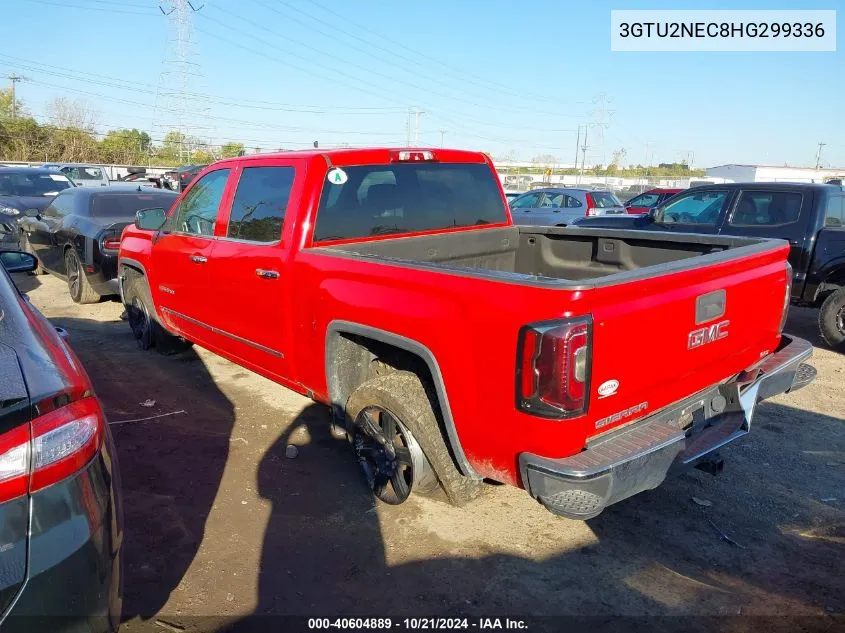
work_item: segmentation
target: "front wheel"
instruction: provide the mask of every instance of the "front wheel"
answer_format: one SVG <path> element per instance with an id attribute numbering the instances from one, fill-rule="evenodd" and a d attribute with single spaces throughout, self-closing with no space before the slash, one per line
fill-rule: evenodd
<path id="1" fill-rule="evenodd" d="M 184 351 L 191 347 L 191 343 L 169 333 L 159 324 L 154 315 L 152 300 L 146 278 L 133 269 L 124 269 L 120 272 L 124 276 L 123 285 L 123 296 L 126 315 L 126 319 L 139 346 L 143 350 L 148 350 L 155 347 L 158 352 L 165 355 L 170 355 Z"/>
<path id="2" fill-rule="evenodd" d="M 819 312 L 819 326 L 821 334 L 826 343 L 832 348 L 838 351 L 845 351 L 845 289 L 840 289 L 829 295 L 823 303 Z"/>

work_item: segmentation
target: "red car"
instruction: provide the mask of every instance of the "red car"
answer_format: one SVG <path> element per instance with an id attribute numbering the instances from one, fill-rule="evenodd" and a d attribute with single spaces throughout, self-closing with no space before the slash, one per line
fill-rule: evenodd
<path id="1" fill-rule="evenodd" d="M 128 321 L 141 347 L 172 353 L 193 342 L 330 407 L 347 434 L 373 494 L 387 503 L 401 503 L 412 493 L 442 488 L 454 504 L 477 495 L 484 478 L 524 488 L 554 513 L 582 519 L 595 516 L 610 504 L 659 485 L 669 471 L 697 465 L 718 472 L 717 448 L 748 433 L 756 401 L 802 386 L 814 377 L 811 367 L 798 371 L 813 349 L 808 342 L 782 334 L 789 297 L 788 244 L 764 239 L 571 227 L 515 226 L 491 161 L 482 153 L 443 149 L 353 149 L 266 154 L 223 160 L 205 169 L 169 209 L 148 209 L 124 230 L 119 253 L 119 278 Z"/>
<path id="2" fill-rule="evenodd" d="M 656 188 L 642 193 L 626 202 L 625 205 L 627 213 L 632 214 L 644 214 L 648 212 L 673 196 L 685 190 L 673 188 Z"/>

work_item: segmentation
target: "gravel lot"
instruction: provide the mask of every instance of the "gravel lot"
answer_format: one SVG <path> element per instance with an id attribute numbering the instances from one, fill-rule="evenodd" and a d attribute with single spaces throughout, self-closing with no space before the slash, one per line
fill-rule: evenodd
<path id="1" fill-rule="evenodd" d="M 822 615 L 808 622 L 843 625 L 837 614 L 845 611 L 845 356 L 826 350 L 816 334 L 814 311 L 793 309 L 787 329 L 814 342 L 818 379 L 804 390 L 766 402 L 759 408 L 751 435 L 725 449 L 726 471 L 717 478 L 695 471 L 666 482 L 662 487 L 617 505 L 587 523 L 553 517 L 520 490 L 490 485 L 481 498 L 462 510 L 420 498 L 397 507 L 373 504 L 347 446 L 327 433 L 328 410 L 201 349 L 170 358 L 139 351 L 115 301 L 80 307 L 70 301 L 65 284 L 56 278 L 25 276 L 17 280 L 45 316 L 69 331 L 71 344 L 87 367 L 108 415 L 118 448 L 125 507 L 125 631 L 220 630 L 247 614 L 354 615 L 638 615 Z M 289 442 L 300 447 L 296 460 L 284 457 Z M 166 416 L 143 422 L 130 421 L 159 415 Z"/>

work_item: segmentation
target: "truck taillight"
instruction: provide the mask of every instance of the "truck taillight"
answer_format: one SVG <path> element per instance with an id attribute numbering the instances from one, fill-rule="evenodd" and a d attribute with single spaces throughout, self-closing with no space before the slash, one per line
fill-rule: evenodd
<path id="1" fill-rule="evenodd" d="M 599 214 L 595 211 L 596 207 L 595 203 L 590 193 L 585 193 L 586 205 L 586 209 L 585 216 L 589 217 L 592 216 Z"/>
<path id="2" fill-rule="evenodd" d="M 791 298 L 791 292 L 793 280 L 793 268 L 787 261 L 786 266 L 787 283 L 786 284 L 782 316 L 779 328 L 779 334 L 782 334 L 788 315 Z"/>
<path id="3" fill-rule="evenodd" d="M 403 150 L 391 152 L 390 156 L 391 162 L 407 162 L 430 161 L 435 161 L 436 157 L 434 151 L 422 150 Z"/>
<path id="4" fill-rule="evenodd" d="M 99 403 L 95 398 L 89 397 L 54 410 L 33 420 L 31 425 L 22 425 L 0 436 L 0 503 L 13 499 L 29 492 L 35 492 L 69 477 L 81 470 L 100 450 L 105 430 L 105 421 Z"/>
<path id="5" fill-rule="evenodd" d="M 554 418 L 567 418 L 583 414 L 587 411 L 590 367 L 591 325 L 589 319 L 572 320 L 527 326 L 520 331 L 517 373 L 517 404 L 519 409 L 540 416 Z"/>

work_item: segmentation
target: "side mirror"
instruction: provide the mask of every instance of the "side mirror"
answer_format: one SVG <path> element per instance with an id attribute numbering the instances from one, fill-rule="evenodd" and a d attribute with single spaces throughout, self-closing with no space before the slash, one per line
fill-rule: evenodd
<path id="1" fill-rule="evenodd" d="M 24 217 L 36 218 L 40 217 L 41 211 L 35 208 L 27 208 L 23 213 Z"/>
<path id="2" fill-rule="evenodd" d="M 0 261 L 7 272 L 12 273 L 30 272 L 36 269 L 38 262 L 37 258 L 33 255 L 25 252 L 17 251 L 0 252 Z"/>
<path id="3" fill-rule="evenodd" d="M 144 230 L 157 231 L 162 227 L 167 217 L 165 208 L 150 208 L 140 210 L 136 212 L 136 216 L 134 224 L 138 228 Z"/>
<path id="4" fill-rule="evenodd" d="M 652 207 L 648 212 L 647 216 L 650 222 L 658 222 L 662 217 L 662 212 L 659 207 Z"/>

